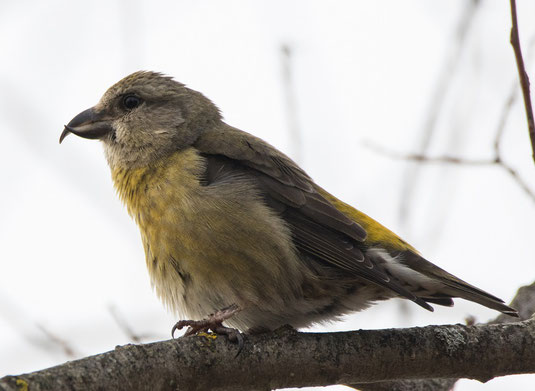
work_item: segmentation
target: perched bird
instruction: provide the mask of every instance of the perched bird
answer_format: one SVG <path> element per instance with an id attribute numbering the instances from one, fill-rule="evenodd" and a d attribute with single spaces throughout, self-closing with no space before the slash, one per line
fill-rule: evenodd
<path id="1" fill-rule="evenodd" d="M 264 141 L 225 123 L 217 107 L 205 96 L 160 73 L 140 71 L 127 76 L 109 89 L 97 105 L 77 115 L 65 126 L 60 142 L 70 133 L 86 138 L 102 141 L 117 192 L 140 229 L 151 281 L 160 299 L 177 314 L 189 319 L 178 323 L 176 327 L 190 326 L 189 333 L 210 329 L 223 332 L 227 330 L 221 322 L 246 332 L 270 330 L 286 324 L 299 328 L 318 322 L 334 320 L 345 314 L 364 309 L 375 302 L 395 297 L 405 298 L 428 310 L 433 310 L 430 304 L 453 306 L 453 298 L 463 298 L 513 316 L 518 313 L 498 298 L 454 276 L 424 259 L 413 247 L 389 230 L 363 213 L 338 199 L 319 186 L 291 159 Z"/>

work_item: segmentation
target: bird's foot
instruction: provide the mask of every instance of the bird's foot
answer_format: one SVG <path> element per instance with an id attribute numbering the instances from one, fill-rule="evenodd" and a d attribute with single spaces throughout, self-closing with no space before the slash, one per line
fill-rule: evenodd
<path id="1" fill-rule="evenodd" d="M 209 330 L 218 335 L 226 335 L 231 342 L 238 342 L 239 348 L 238 354 L 240 352 L 243 346 L 243 335 L 236 329 L 227 327 L 222 325 L 222 322 L 230 318 L 241 310 L 237 305 L 233 304 L 208 316 L 207 318 L 198 321 L 192 320 L 182 320 L 177 322 L 172 329 L 172 336 L 174 339 L 174 334 L 176 330 L 180 330 L 185 327 L 189 327 L 184 336 L 196 335 L 202 332 L 208 332 Z"/>

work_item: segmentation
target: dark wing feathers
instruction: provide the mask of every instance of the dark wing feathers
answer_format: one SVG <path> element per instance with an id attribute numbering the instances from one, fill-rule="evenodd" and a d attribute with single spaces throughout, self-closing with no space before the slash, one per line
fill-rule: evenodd
<path id="1" fill-rule="evenodd" d="M 361 252 L 362 244 L 366 237 L 366 231 L 359 225 L 337 209 L 316 191 L 310 178 L 289 159 L 260 140 L 250 136 L 246 137 L 240 132 L 230 130 L 230 135 L 226 132 L 224 145 L 217 144 L 222 135 L 213 132 L 203 135 L 195 145 L 207 162 L 205 177 L 202 181 L 207 185 L 242 176 L 250 178 L 270 207 L 280 213 L 290 226 L 296 247 L 301 251 L 327 264 L 341 269 L 393 291 L 432 311 L 431 307 L 423 300 L 414 295 L 388 276 Z M 229 143 L 229 138 L 235 142 Z"/>
<path id="2" fill-rule="evenodd" d="M 314 257 L 327 262 L 341 269 L 374 283 L 387 288 L 412 301 L 428 310 L 433 311 L 433 308 L 427 304 L 424 300 L 416 296 L 396 282 L 391 279 L 388 275 L 378 268 L 374 264 L 370 259 L 364 255 L 360 249 L 353 245 L 349 239 L 345 238 L 339 233 L 331 231 L 302 215 L 294 209 L 288 209 L 284 215 L 285 219 L 290 223 L 296 247 Z"/>
<path id="3" fill-rule="evenodd" d="M 285 211 L 284 216 L 291 224 L 293 233 L 298 242 L 310 242 L 309 248 L 314 249 L 318 254 L 323 253 L 335 257 L 331 262 L 346 270 L 350 270 L 357 273 L 361 271 L 362 267 L 356 265 L 360 264 L 369 270 L 373 269 L 373 265 L 369 258 L 366 258 L 361 250 L 357 247 L 353 245 L 349 245 L 349 241 L 344 239 L 342 235 L 331 230 L 327 230 L 319 224 L 301 214 L 293 208 L 289 208 Z M 382 281 L 389 282 L 388 276 L 383 273 L 376 272 L 376 274 Z"/>
<path id="4" fill-rule="evenodd" d="M 433 297 L 423 297 L 422 299 L 427 302 L 439 305 L 448 307 L 452 307 L 454 306 L 454 302 L 451 297 L 443 297 L 439 298 Z"/>
<path id="5" fill-rule="evenodd" d="M 241 162 L 246 166 L 261 172 L 285 185 L 299 189 L 308 192 L 315 191 L 310 177 L 290 159 L 260 139 L 250 134 L 226 125 L 221 128 L 207 131 L 201 135 L 194 145 L 200 152 L 210 155 L 222 155 L 230 159 Z"/>
<path id="6" fill-rule="evenodd" d="M 262 188 L 266 188 L 270 189 L 270 193 L 273 198 L 282 203 L 288 206 L 296 208 L 300 208 L 304 206 L 307 201 L 307 197 L 305 192 L 295 187 L 288 186 L 281 183 L 271 178 L 266 175 L 258 175 L 257 179 L 260 184 Z"/>
<path id="7" fill-rule="evenodd" d="M 316 221 L 330 228 L 343 233 L 360 243 L 366 239 L 366 231 L 358 224 L 339 211 L 317 192 L 316 192 L 306 194 L 306 204 L 300 208 L 301 212 L 313 221 Z"/>
<path id="8" fill-rule="evenodd" d="M 266 189 L 273 198 L 290 206 L 298 209 L 303 215 L 307 216 L 310 220 L 340 232 L 361 243 L 366 237 L 366 231 L 359 225 L 337 209 L 317 192 L 313 191 L 307 192 L 295 187 L 285 185 L 278 181 L 266 175 L 258 175 L 257 179 L 261 184 L 263 189 Z"/>

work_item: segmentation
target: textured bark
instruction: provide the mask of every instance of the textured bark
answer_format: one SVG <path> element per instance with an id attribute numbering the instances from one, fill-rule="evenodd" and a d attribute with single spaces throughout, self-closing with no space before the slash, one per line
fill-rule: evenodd
<path id="1" fill-rule="evenodd" d="M 454 385 L 460 379 L 452 378 L 443 378 L 441 379 L 429 379 L 407 380 L 385 381 L 386 382 L 371 383 L 355 385 L 350 385 L 350 386 L 362 391 L 447 391 L 452 390 Z"/>
<path id="2" fill-rule="evenodd" d="M 243 351 L 236 357 L 237 347 L 224 337 L 198 336 L 141 345 L 125 345 L 112 351 L 28 374 L 4 377 L 0 381 L 0 389 L 19 390 L 27 386 L 29 390 L 92 390 L 115 389 L 144 390 L 269 390 L 274 388 L 383 382 L 363 385 L 366 389 L 430 390 L 441 381 L 424 382 L 420 381 L 389 382 L 398 379 L 451 378 L 470 378 L 485 381 L 497 376 L 535 372 L 535 317 L 525 321 L 504 324 L 431 326 L 403 329 L 367 330 L 339 333 L 299 333 L 292 329 L 284 328 L 272 333 L 246 337 Z M 532 305 L 535 285 L 521 291 Z M 419 388 L 399 388 L 404 384 L 419 385 Z"/>

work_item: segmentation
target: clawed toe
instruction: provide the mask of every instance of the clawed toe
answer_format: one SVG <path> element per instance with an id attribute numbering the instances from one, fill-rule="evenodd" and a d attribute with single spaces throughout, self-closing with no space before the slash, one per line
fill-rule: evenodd
<path id="1" fill-rule="evenodd" d="M 172 329 L 172 338 L 175 338 L 174 335 L 177 330 L 180 330 L 185 327 L 188 327 L 188 329 L 184 335 L 185 336 L 193 335 L 198 333 L 202 331 L 207 331 L 209 327 L 206 326 L 204 321 L 181 320 L 174 325 Z"/>
<path id="2" fill-rule="evenodd" d="M 238 356 L 243 348 L 244 344 L 244 339 L 242 334 L 236 329 L 223 326 L 220 326 L 212 330 L 213 332 L 219 335 L 227 335 L 229 341 L 238 343 L 238 351 L 236 355 L 237 356 Z"/>
<path id="3" fill-rule="evenodd" d="M 236 305 L 232 305 L 230 306 L 218 311 L 205 319 L 197 321 L 193 320 L 180 320 L 174 325 L 171 331 L 173 339 L 176 331 L 188 326 L 188 328 L 184 335 L 184 337 L 198 334 L 202 332 L 209 332 L 210 330 L 214 333 L 220 335 L 226 335 L 231 342 L 238 342 L 238 352 L 236 356 L 241 352 L 244 344 L 243 335 L 236 329 L 227 327 L 222 325 L 222 322 L 230 318 L 236 313 L 240 311 L 240 308 Z"/>

